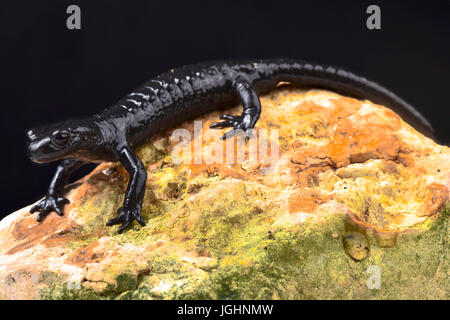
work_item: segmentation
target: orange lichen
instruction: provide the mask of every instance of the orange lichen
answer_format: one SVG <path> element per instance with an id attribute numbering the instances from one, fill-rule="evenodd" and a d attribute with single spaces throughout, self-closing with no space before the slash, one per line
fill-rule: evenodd
<path id="1" fill-rule="evenodd" d="M 437 183 L 433 183 L 427 186 L 427 195 L 424 202 L 424 215 L 431 215 L 437 212 L 449 199 L 449 191 L 446 186 Z"/>
<path id="2" fill-rule="evenodd" d="M 304 212 L 310 213 L 314 212 L 316 208 L 320 205 L 329 201 L 332 197 L 325 195 L 321 194 L 318 190 L 310 189 L 304 189 L 293 193 L 289 199 L 289 212 L 294 213 L 299 211 Z"/>

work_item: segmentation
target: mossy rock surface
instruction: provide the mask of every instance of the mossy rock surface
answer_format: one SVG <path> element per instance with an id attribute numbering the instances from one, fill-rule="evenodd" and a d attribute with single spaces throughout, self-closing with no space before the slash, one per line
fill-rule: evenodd
<path id="1" fill-rule="evenodd" d="M 102 163 L 90 174 L 70 187 L 66 195 L 71 201 L 62 218 L 52 213 L 42 223 L 38 223 L 27 207 L 10 215 L 0 222 L 0 298 L 5 299 L 448 299 L 450 295 L 449 228 L 450 148 L 438 145 L 420 134 L 385 107 L 320 90 L 305 91 L 284 87 L 261 97 L 263 112 L 257 127 L 276 131 L 276 135 L 256 132 L 255 141 L 266 140 L 279 154 L 270 162 L 250 161 L 252 139 L 244 146 L 244 162 L 219 164 L 217 160 L 217 137 L 224 133 L 207 129 L 220 115 L 217 111 L 199 118 L 203 135 L 196 135 L 188 145 L 201 145 L 202 164 L 191 161 L 194 154 L 181 150 L 181 163 L 172 156 L 178 145 L 172 131 L 161 134 L 137 151 L 148 170 L 147 188 L 143 206 L 143 215 L 147 223 L 145 227 L 135 224 L 123 234 L 117 234 L 117 227 L 106 227 L 105 223 L 116 215 L 121 205 L 128 180 L 128 173 L 117 163 Z M 193 121 L 178 127 L 194 133 Z M 237 113 L 240 107 L 234 107 L 226 113 Z"/>

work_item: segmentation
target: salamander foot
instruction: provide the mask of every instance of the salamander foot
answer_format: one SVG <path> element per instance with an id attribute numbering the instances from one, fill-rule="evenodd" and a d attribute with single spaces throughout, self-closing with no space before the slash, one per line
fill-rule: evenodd
<path id="1" fill-rule="evenodd" d="M 118 229 L 118 233 L 121 233 L 126 229 L 132 224 L 133 220 L 136 220 L 140 225 L 145 226 L 145 223 L 143 218 L 141 214 L 141 206 L 136 206 L 132 208 L 127 208 L 123 207 L 118 210 L 118 217 L 114 218 L 110 220 L 106 223 L 106 226 L 112 226 L 116 224 L 122 223 L 122 224 Z"/>
<path id="2" fill-rule="evenodd" d="M 48 195 L 43 199 L 39 203 L 35 205 L 30 209 L 30 213 L 39 212 L 37 219 L 38 222 L 41 222 L 50 212 L 55 211 L 59 216 L 63 216 L 63 206 L 69 202 L 69 200 L 65 198 L 58 195 Z"/>
<path id="3" fill-rule="evenodd" d="M 211 129 L 220 129 L 228 127 L 232 127 L 233 129 L 227 132 L 219 138 L 223 140 L 232 137 L 236 135 L 241 132 L 245 132 L 247 138 L 250 139 L 252 134 L 252 130 L 255 124 L 257 119 L 256 120 L 249 114 L 245 114 L 237 116 L 228 115 L 224 114 L 219 118 L 224 121 L 212 124 L 210 126 Z"/>

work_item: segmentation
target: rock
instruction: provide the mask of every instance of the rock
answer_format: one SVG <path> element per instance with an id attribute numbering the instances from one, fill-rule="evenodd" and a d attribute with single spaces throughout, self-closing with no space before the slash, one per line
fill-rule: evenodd
<path id="1" fill-rule="evenodd" d="M 357 261 L 361 261 L 365 259 L 369 256 L 370 251 L 369 247 L 369 243 L 366 237 L 362 233 L 354 232 L 348 232 L 343 237 L 343 245 L 345 250 L 350 257 Z"/>
<path id="2" fill-rule="evenodd" d="M 147 188 L 142 212 L 148 224 L 143 228 L 136 223 L 124 234 L 117 234 L 117 227 L 105 227 L 106 221 L 114 217 L 122 202 L 128 179 L 128 173 L 117 163 L 102 163 L 90 174 L 67 188 L 69 201 L 62 218 L 52 212 L 41 224 L 29 213 L 30 205 L 10 215 L 0 221 L 0 299 L 388 299 L 448 299 L 450 291 L 449 262 L 449 230 L 450 148 L 438 145 L 420 134 L 386 107 L 320 90 L 307 91 L 283 87 L 261 97 L 263 112 L 256 128 L 268 128 L 269 132 L 260 130 L 240 149 L 224 151 L 217 138 L 224 132 L 206 129 L 222 113 L 214 112 L 199 118 L 203 123 L 187 122 L 177 128 L 192 134 L 196 125 L 204 130 L 180 149 L 179 129 L 162 134 L 137 151 L 148 170 Z M 373 269 L 380 270 L 381 287 L 375 290 L 367 282 Z M 268 141 L 266 157 L 258 151 L 265 146 Z M 235 114 L 241 109 L 236 107 L 225 112 Z M 201 146 L 200 153 L 190 153 L 197 146 Z"/>
<path id="3" fill-rule="evenodd" d="M 394 232 L 385 232 L 375 231 L 374 234 L 376 241 L 378 246 L 382 248 L 390 248 L 394 246 L 396 244 L 398 233 Z"/>

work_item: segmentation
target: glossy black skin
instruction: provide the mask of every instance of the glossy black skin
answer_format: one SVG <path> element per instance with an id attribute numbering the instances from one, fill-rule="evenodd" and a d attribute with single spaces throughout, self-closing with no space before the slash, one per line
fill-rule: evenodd
<path id="1" fill-rule="evenodd" d="M 127 188 L 123 207 L 118 210 L 118 217 L 107 222 L 108 226 L 120 223 L 119 233 L 131 225 L 133 219 L 144 225 L 141 210 L 147 174 L 141 160 L 133 151 L 156 134 L 187 120 L 220 108 L 241 102 L 244 108 L 243 113 L 238 116 L 224 115 L 220 117 L 223 121 L 212 125 L 211 128 L 233 128 L 221 138 L 226 139 L 242 131 L 249 137 L 261 113 L 261 107 L 258 94 L 274 89 L 279 82 L 288 82 L 297 87 L 317 87 L 329 89 L 357 98 L 368 99 L 376 103 L 390 107 L 404 119 L 428 137 L 433 137 L 433 129 L 427 120 L 415 109 L 393 93 L 373 82 L 338 68 L 294 60 L 280 59 L 233 62 L 225 61 L 188 65 L 160 75 L 148 81 L 112 106 L 88 119 L 68 121 L 28 131 L 27 136 L 29 158 L 40 163 L 64 159 L 57 169 L 45 198 L 31 209 L 31 212 L 40 211 L 36 220 L 40 221 L 53 210 L 61 216 L 63 205 L 69 201 L 62 196 L 64 186 L 71 172 L 87 162 L 120 161 L 130 174 L 130 181 Z"/>

